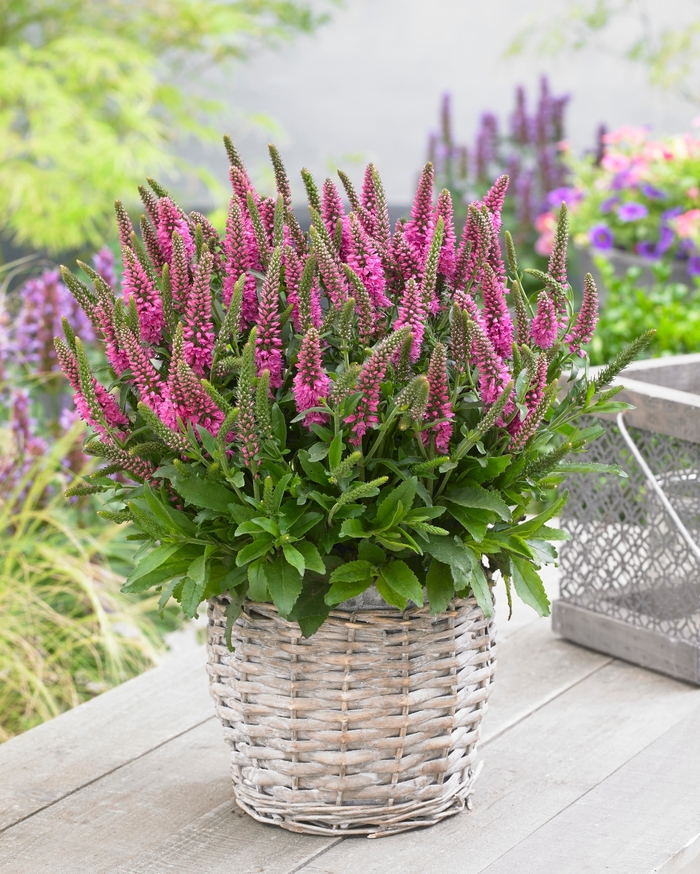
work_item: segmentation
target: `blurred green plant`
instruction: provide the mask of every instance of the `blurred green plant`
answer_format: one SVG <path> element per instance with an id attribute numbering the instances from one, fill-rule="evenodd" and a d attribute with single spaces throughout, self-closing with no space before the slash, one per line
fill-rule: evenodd
<path id="1" fill-rule="evenodd" d="M 640 334 L 650 329 L 656 329 L 656 335 L 642 357 L 659 357 L 665 355 L 700 352 L 700 287 L 669 281 L 671 266 L 661 262 L 650 265 L 656 282 L 650 289 L 638 284 L 643 270 L 638 267 L 630 267 L 623 276 L 618 275 L 610 262 L 602 256 L 596 256 L 594 260 L 603 280 L 606 294 L 594 337 L 588 348 L 592 364 L 606 364 Z"/>
<path id="2" fill-rule="evenodd" d="M 179 166 L 171 148 L 175 136 L 189 135 L 204 141 L 212 135 L 206 121 L 219 104 L 197 95 L 191 85 L 202 66 L 248 55 L 254 49 L 312 31 L 327 18 L 311 0 L 102 0 L 0 0 L 0 229 L 17 244 L 57 252 L 100 244 L 111 229 L 112 202 L 148 173 L 173 173 Z M 214 183 L 202 168 L 197 173 L 207 185 Z"/>
<path id="3" fill-rule="evenodd" d="M 155 624 L 156 598 L 136 600 L 120 594 L 123 577 L 116 571 L 124 557 L 117 525 L 83 527 L 80 502 L 67 507 L 62 491 L 73 477 L 60 462 L 77 436 L 73 432 L 58 442 L 47 456 L 36 460 L 10 492 L 0 494 L 0 742 L 54 716 L 134 676 L 156 663 L 162 646 L 162 629 Z"/>
<path id="4" fill-rule="evenodd" d="M 570 4 L 566 12 L 557 16 L 548 11 L 542 15 L 543 22 L 533 18 L 517 35 L 508 48 L 507 55 L 514 56 L 530 50 L 539 56 L 543 54 L 557 55 L 589 47 L 593 47 L 645 67 L 650 84 L 675 93 L 694 104 L 700 104 L 700 90 L 698 86 L 698 62 L 700 58 L 700 17 L 692 13 L 683 20 L 674 6 L 673 26 L 664 26 L 658 23 L 659 9 L 652 15 L 648 4 L 639 0 L 588 0 L 582 3 Z"/>

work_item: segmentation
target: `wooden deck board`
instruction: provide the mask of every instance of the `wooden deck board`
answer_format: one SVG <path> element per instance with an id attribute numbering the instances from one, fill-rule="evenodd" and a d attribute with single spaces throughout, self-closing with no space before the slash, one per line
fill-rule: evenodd
<path id="1" fill-rule="evenodd" d="M 475 810 L 425 830 L 374 841 L 303 836 L 257 823 L 233 806 L 226 747 L 208 694 L 201 650 L 135 680 L 0 747 L 0 798 L 5 804 L 5 822 L 15 821 L 0 837 L 0 869 L 5 874 L 103 872 L 118 874 L 302 874 L 377 874 L 399 869 L 404 874 L 528 873 L 610 871 L 627 874 L 627 868 L 552 867 L 544 854 L 540 867 L 506 866 L 508 855 L 535 848 L 530 855 L 536 861 L 548 829 L 562 828 L 568 815 L 585 820 L 587 800 L 601 792 L 600 811 L 616 809 L 617 774 L 643 772 L 644 755 L 656 748 L 659 759 L 657 781 L 663 778 L 663 751 L 690 712 L 700 708 L 700 690 L 557 639 L 546 624 L 521 613 L 500 638 L 495 687 L 484 723 L 480 756 L 485 765 L 476 787 Z M 649 838 L 635 874 L 681 874 L 696 852 L 684 821 L 677 841 Z M 685 785 L 700 782 L 689 767 Z M 697 797 L 691 793 L 683 797 L 698 810 Z M 619 851 L 612 836 L 608 852 Z"/>

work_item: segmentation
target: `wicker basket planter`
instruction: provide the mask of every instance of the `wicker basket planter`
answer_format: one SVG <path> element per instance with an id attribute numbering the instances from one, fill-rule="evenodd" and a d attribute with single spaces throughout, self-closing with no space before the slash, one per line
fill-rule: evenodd
<path id="1" fill-rule="evenodd" d="M 476 745 L 495 667 L 493 618 L 487 619 L 474 600 L 455 600 L 448 612 L 432 617 L 427 607 L 401 610 L 344 604 L 348 609 L 335 609 L 314 637 L 303 639 L 297 624 L 281 619 L 271 604 L 247 603 L 232 632 L 233 653 L 224 641 L 226 599 L 209 602 L 208 661 L 211 689 L 232 755 L 232 775 L 237 803 L 255 819 L 298 832 L 321 834 L 364 834 L 375 837 L 433 824 L 467 807 L 475 778 Z"/>

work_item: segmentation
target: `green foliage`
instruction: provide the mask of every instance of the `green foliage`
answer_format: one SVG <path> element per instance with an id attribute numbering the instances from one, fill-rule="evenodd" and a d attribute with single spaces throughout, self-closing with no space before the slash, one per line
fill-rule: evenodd
<path id="1" fill-rule="evenodd" d="M 0 711 L 0 742 L 135 676 L 157 662 L 161 644 L 159 627 L 154 622 L 157 605 L 154 597 L 134 599 L 119 593 L 124 579 L 117 571 L 132 551 L 118 548 L 119 528 L 113 523 L 84 527 L 79 506 L 67 507 L 59 491 L 67 476 L 61 459 L 75 438 L 71 435 L 58 443 L 47 457 L 34 461 L 11 491 L 0 494 Z"/>
<path id="2" fill-rule="evenodd" d="M 613 266 L 601 255 L 595 259 L 607 290 L 595 335 L 588 347 L 592 364 L 606 364 L 638 336 L 649 329 L 657 331 L 646 355 L 653 357 L 672 354 L 681 354 L 700 351 L 700 288 L 669 281 L 670 268 L 661 263 L 654 265 L 655 283 L 650 289 L 637 284 L 642 270 L 630 267 L 623 276 L 617 275 Z"/>
<path id="3" fill-rule="evenodd" d="M 176 136 L 212 137 L 205 119 L 219 104 L 194 95 L 189 86 L 197 66 L 243 57 L 258 46 L 271 44 L 314 29 L 326 18 L 304 0 L 199 0 L 61 0 L 5 0 L 0 11 L 0 209 L 4 229 L 20 244 L 56 252 L 100 243 L 109 230 L 114 196 L 131 190 L 147 170 L 161 174 L 179 169 L 171 147 Z M 214 182 L 202 171 L 199 176 L 211 186 Z"/>

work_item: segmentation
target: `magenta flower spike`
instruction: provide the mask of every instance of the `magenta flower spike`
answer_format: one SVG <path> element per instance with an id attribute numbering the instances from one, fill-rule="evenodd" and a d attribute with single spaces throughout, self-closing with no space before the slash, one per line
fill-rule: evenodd
<path id="1" fill-rule="evenodd" d="M 201 425 L 216 436 L 225 416 L 212 400 L 202 386 L 194 371 L 185 362 L 179 362 L 177 370 L 177 379 L 178 387 L 185 402 L 186 418 L 194 425 Z"/>
<path id="2" fill-rule="evenodd" d="M 581 308 L 571 332 L 565 339 L 572 353 L 582 355 L 581 346 L 589 342 L 592 338 L 598 318 L 598 298 L 596 285 L 590 273 L 584 277 L 584 294 Z"/>
<path id="3" fill-rule="evenodd" d="M 441 216 L 443 220 L 443 239 L 438 267 L 438 272 L 442 274 L 451 285 L 453 280 L 456 262 L 455 248 L 456 242 L 453 213 L 453 206 L 450 192 L 445 188 L 439 195 L 435 212 L 435 223 Z"/>
<path id="4" fill-rule="evenodd" d="M 105 343 L 105 352 L 110 365 L 116 376 L 120 377 L 129 366 L 128 358 L 124 352 L 119 346 L 116 333 L 115 322 L 114 298 L 108 295 L 106 290 L 101 290 L 97 287 L 98 294 L 95 306 L 95 311 Z M 83 331 L 78 331 L 84 342 L 88 339 Z"/>
<path id="5" fill-rule="evenodd" d="M 334 237 L 338 219 L 341 219 L 343 223 L 343 242 L 345 242 L 347 235 L 346 225 L 347 221 L 341 196 L 335 183 L 330 179 L 326 179 L 323 184 L 322 189 L 321 217 L 332 240 Z M 341 255 L 343 247 L 341 247 Z"/>
<path id="6" fill-rule="evenodd" d="M 506 385 L 511 381 L 512 376 L 504 362 L 496 352 L 489 338 L 479 324 L 473 323 L 472 329 L 473 333 L 472 358 L 479 370 L 479 391 L 481 399 L 486 406 L 491 406 L 497 401 Z M 503 414 L 503 419 L 514 410 L 514 404 L 511 399 Z"/>
<path id="7" fill-rule="evenodd" d="M 258 313 L 256 340 L 256 366 L 258 375 L 266 368 L 270 373 L 270 388 L 279 388 L 283 382 L 282 344 L 279 306 L 280 272 L 281 260 L 279 247 L 273 252 L 261 291 Z"/>
<path id="8" fill-rule="evenodd" d="M 483 202 L 487 207 L 492 215 L 494 230 L 497 235 L 502 227 L 502 210 L 510 178 L 506 175 L 501 175 L 494 183 L 483 199 Z"/>
<path id="9" fill-rule="evenodd" d="M 161 197 L 158 202 L 158 221 L 157 234 L 163 256 L 169 264 L 172 257 L 172 235 L 174 231 L 178 232 L 182 238 L 188 259 L 192 258 L 195 252 L 195 246 L 186 217 L 179 207 L 168 197 Z"/>
<path id="10" fill-rule="evenodd" d="M 547 291 L 541 291 L 538 296 L 537 305 L 537 312 L 531 323 L 530 335 L 535 345 L 542 349 L 550 349 L 556 341 L 558 330 L 558 322 L 557 315 L 553 301 Z"/>
<path id="11" fill-rule="evenodd" d="M 224 243 L 226 259 L 223 293 L 223 301 L 227 308 L 230 304 L 235 285 L 242 274 L 250 269 L 254 269 L 254 257 L 257 258 L 257 247 L 252 255 L 251 234 L 255 245 L 252 223 L 249 232 L 246 224 L 247 214 L 243 210 L 240 199 L 234 192 L 230 201 Z M 248 272 L 245 279 L 241 312 L 241 328 L 255 323 L 258 314 L 257 283 L 254 276 Z"/>
<path id="12" fill-rule="evenodd" d="M 431 240 L 435 222 L 433 206 L 434 170 L 433 164 L 429 161 L 423 168 L 411 211 L 411 217 L 405 227 L 405 236 L 406 240 L 418 258 L 421 265 L 425 257 Z"/>
<path id="13" fill-rule="evenodd" d="M 386 285 L 385 274 L 382 261 L 371 239 L 353 212 L 349 217 L 349 235 L 347 250 L 347 262 L 361 279 L 367 289 L 373 306 L 379 309 L 391 306 L 391 302 L 385 293 Z"/>
<path id="14" fill-rule="evenodd" d="M 377 204 L 376 195 L 373 176 L 374 172 L 374 168 L 372 164 L 368 164 L 365 170 L 361 193 L 361 204 L 371 215 L 375 215 Z"/>
<path id="15" fill-rule="evenodd" d="M 297 332 L 302 330 L 300 323 L 299 304 L 298 292 L 303 271 L 303 265 L 301 260 L 295 250 L 290 246 L 286 246 L 284 250 L 283 259 L 287 304 L 293 307 L 291 315 L 292 321 Z"/>
<path id="16" fill-rule="evenodd" d="M 453 426 L 451 420 L 455 417 L 451 406 L 447 373 L 447 356 L 445 346 L 441 343 L 437 343 L 431 356 L 427 377 L 430 387 L 425 418 L 426 423 L 435 422 L 428 430 L 424 430 L 421 435 L 424 444 L 428 444 L 430 438 L 434 436 L 436 453 L 441 454 L 449 454 L 449 444 L 453 431 Z"/>
<path id="17" fill-rule="evenodd" d="M 546 355 L 540 354 L 535 372 L 531 377 L 530 384 L 525 396 L 525 403 L 528 413 L 522 420 L 516 416 L 511 422 L 508 428 L 512 438 L 516 438 L 527 424 L 527 431 L 531 431 L 532 423 L 531 418 L 542 400 L 547 383 L 548 365 Z M 521 444 L 519 439 L 513 448 L 517 448 Z M 524 439 L 529 439 L 529 434 Z"/>
<path id="18" fill-rule="evenodd" d="M 126 325 L 119 325 L 116 332 L 118 341 L 128 360 L 133 376 L 133 381 L 137 388 L 140 395 L 140 399 L 156 413 L 163 401 L 163 380 L 151 362 L 151 357 L 138 339 Z"/>
<path id="19" fill-rule="evenodd" d="M 414 364 L 420 356 L 425 327 L 426 317 L 426 305 L 421 287 L 411 278 L 407 283 L 399 309 L 398 316 L 393 326 L 394 331 L 404 327 L 409 327 L 413 336 L 410 358 Z"/>
<path id="20" fill-rule="evenodd" d="M 323 371 L 322 362 L 321 341 L 317 329 L 312 327 L 307 332 L 303 338 L 297 361 L 297 372 L 293 380 L 293 391 L 297 411 L 301 413 L 313 407 L 319 406 L 322 400 L 327 396 L 331 381 L 329 376 Z M 317 411 L 309 413 L 303 420 L 303 424 L 310 429 L 313 424 L 324 424 L 330 420 L 328 415 Z"/>
<path id="21" fill-rule="evenodd" d="M 123 253 L 124 265 L 123 288 L 124 299 L 128 302 L 133 296 L 138 314 L 141 334 L 145 342 L 156 344 L 160 341 L 165 324 L 160 294 L 156 286 L 132 250 L 124 246 Z"/>
<path id="22" fill-rule="evenodd" d="M 183 240 L 178 231 L 174 231 L 172 237 L 171 257 L 169 267 L 171 294 L 174 309 L 179 312 L 184 312 L 190 295 L 191 281 L 190 260 L 187 254 Z"/>
<path id="23" fill-rule="evenodd" d="M 504 359 L 510 358 L 512 350 L 513 334 L 514 334 L 512 321 L 505 298 L 505 291 L 491 267 L 489 263 L 485 263 L 481 285 L 483 302 L 482 319 L 483 326 L 497 354 Z"/>
<path id="24" fill-rule="evenodd" d="M 373 352 L 363 365 L 358 376 L 355 391 L 361 394 L 360 401 L 352 414 L 345 419 L 345 423 L 352 425 L 352 433 L 348 440 L 351 444 L 357 446 L 361 445 L 362 439 L 368 429 L 379 423 L 378 411 L 381 397 L 381 384 L 385 377 L 388 366 L 394 354 L 406 339 L 407 330 L 403 329 L 392 333 L 375 346 Z"/>
<path id="25" fill-rule="evenodd" d="M 482 204 L 476 203 L 470 205 L 467 220 L 464 227 L 457 256 L 453 282 L 456 289 L 463 289 L 470 283 L 476 283 L 480 281 L 484 264 L 488 257 L 492 247 L 494 236 L 492 222 L 484 214 Z"/>
<path id="26" fill-rule="evenodd" d="M 560 285 L 566 287 L 568 282 L 566 269 L 568 234 L 568 213 L 566 203 L 562 202 L 556 229 L 547 271 Z M 557 314 L 562 322 L 566 317 L 566 301 L 563 295 L 555 288 L 551 288 L 550 291 Z"/>
<path id="27" fill-rule="evenodd" d="M 392 253 L 393 258 L 399 270 L 401 277 L 405 283 L 412 279 L 419 283 L 422 281 L 423 273 L 423 263 L 408 242 L 405 235 L 405 231 L 406 225 L 402 222 L 397 223 L 391 245 Z"/>
<path id="28" fill-rule="evenodd" d="M 210 285 L 214 258 L 208 250 L 204 250 L 195 270 L 192 287 L 184 316 L 184 359 L 197 376 L 202 376 L 212 365 L 215 336 L 211 310 L 212 294 Z"/>
<path id="29" fill-rule="evenodd" d="M 328 250 L 323 240 L 312 225 L 311 232 L 314 253 L 318 264 L 319 271 L 329 297 L 335 308 L 339 310 L 344 302 L 348 297 L 348 286 L 344 275 L 341 271 L 340 263 L 335 253 Z"/>

